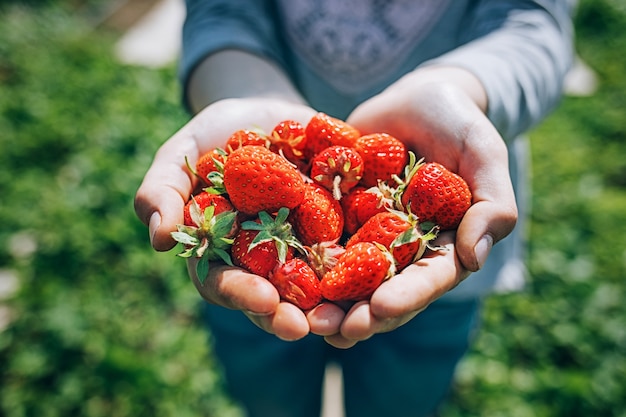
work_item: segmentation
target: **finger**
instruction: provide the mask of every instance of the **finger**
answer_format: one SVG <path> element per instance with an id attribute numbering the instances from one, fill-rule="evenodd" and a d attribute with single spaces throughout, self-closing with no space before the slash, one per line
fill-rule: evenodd
<path id="1" fill-rule="evenodd" d="M 275 288 L 267 279 L 248 272 L 241 268 L 231 267 L 217 263 L 210 266 L 209 275 L 203 283 L 199 281 L 196 271 L 197 259 L 188 260 L 188 272 L 196 288 L 200 294 L 207 302 L 225 307 L 230 309 L 241 310 L 257 315 L 269 315 L 275 313 L 280 300 L 279 294 Z"/>
<path id="2" fill-rule="evenodd" d="M 324 339 L 328 344 L 336 348 L 341 349 L 348 349 L 354 346 L 358 343 L 356 340 L 351 340 L 346 338 L 339 333 L 329 336 L 325 336 Z"/>
<path id="3" fill-rule="evenodd" d="M 309 334 L 309 324 L 302 310 L 290 303 L 282 302 L 276 307 L 276 311 L 272 314 L 264 315 L 253 314 L 245 312 L 249 319 L 260 328 L 282 340 L 290 341 L 299 340 Z"/>
<path id="4" fill-rule="evenodd" d="M 515 196 L 509 172 L 508 157 L 506 146 L 493 127 L 485 122 L 475 125 L 468 135 L 465 158 L 459 163 L 459 175 L 465 178 L 472 192 L 472 205 L 464 216 L 462 221 L 458 228 L 456 246 L 457 253 L 464 266 L 471 271 L 476 271 L 483 266 L 493 245 L 508 235 L 513 229 L 516 223 L 518 214 Z M 484 139 L 491 136 L 491 140 Z"/>
<path id="5" fill-rule="evenodd" d="M 366 340 L 376 334 L 388 332 L 393 330 L 408 322 L 420 312 L 418 311 L 410 310 L 394 317 L 381 317 L 373 314 L 370 302 L 363 302 L 355 305 L 346 316 L 342 324 L 340 334 L 348 340 L 361 341 Z"/>
<path id="6" fill-rule="evenodd" d="M 344 310 L 340 307 L 333 303 L 322 303 L 307 313 L 307 317 L 312 333 L 322 336 L 328 336 L 339 333 L 342 322 L 345 316 Z"/>
<path id="7" fill-rule="evenodd" d="M 465 215 L 458 229 L 456 247 L 458 256 L 464 267 L 473 272 L 483 267 L 494 244 L 509 234 L 515 225 L 517 217 L 517 211 L 515 206 L 504 207 L 491 201 L 481 201 L 472 205 Z"/>
<path id="8" fill-rule="evenodd" d="M 186 157 L 197 158 L 198 151 L 194 141 L 179 136 L 165 143 L 156 154 L 154 160 L 136 194 L 134 204 L 136 213 L 140 220 L 149 227 L 149 233 L 152 246 L 157 250 L 168 250 L 175 246 L 175 242 L 171 237 L 170 233 L 176 230 L 176 225 L 182 223 L 184 205 L 192 191 L 195 181 L 192 175 L 186 168 L 184 162 Z"/>
<path id="9" fill-rule="evenodd" d="M 434 252 L 429 253 L 390 279 L 382 283 L 372 296 L 370 302 L 370 308 L 373 315 L 380 319 L 400 319 L 395 325 L 399 325 L 406 321 L 419 312 L 423 310 L 431 303 L 452 289 L 468 276 L 469 272 L 462 265 L 456 255 L 453 243 L 455 236 L 451 231 L 441 234 L 433 244 L 445 248 Z"/>
<path id="10" fill-rule="evenodd" d="M 377 319 L 371 312 L 370 305 L 366 300 L 355 304 L 346 315 L 340 330 L 341 335 L 348 340 L 358 341 L 362 341 L 381 331 L 384 324 L 381 320 Z"/>
<path id="11" fill-rule="evenodd" d="M 216 265 L 211 267 L 208 278 L 201 284 L 196 273 L 197 259 L 190 259 L 188 263 L 189 274 L 197 290 L 206 301 L 229 309 L 242 310 L 250 320 L 262 329 L 284 340 L 297 340 L 307 335 L 310 329 L 307 319 L 303 312 L 293 304 L 281 302 L 275 287 L 264 278 L 239 268 L 222 265 Z"/>

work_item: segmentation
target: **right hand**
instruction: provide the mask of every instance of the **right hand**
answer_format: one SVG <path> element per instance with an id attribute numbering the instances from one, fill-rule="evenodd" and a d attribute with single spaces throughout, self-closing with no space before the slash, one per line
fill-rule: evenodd
<path id="1" fill-rule="evenodd" d="M 316 112 L 309 107 L 280 100 L 263 98 L 221 100 L 208 106 L 163 144 L 157 153 L 135 196 L 135 211 L 140 220 L 149 227 L 151 243 L 155 250 L 164 251 L 172 249 L 176 244 L 170 235 L 183 220 L 183 208 L 197 184 L 197 178 L 186 168 L 185 157 L 193 164 L 204 153 L 217 146 L 222 146 L 234 131 L 245 128 L 259 128 L 269 133 L 278 122 L 288 119 L 296 120 L 305 125 Z M 335 333 L 343 316 L 338 307 L 328 306 L 316 308 L 319 325 L 310 325 L 305 313 L 289 303 L 281 302 L 276 289 L 266 279 L 239 268 L 227 266 L 216 262 L 211 265 L 210 274 L 202 285 L 195 274 L 195 259 L 188 262 L 189 274 L 200 294 L 207 302 L 232 309 L 242 310 L 256 325 L 282 339 L 293 340 L 306 336 L 313 326 L 316 333 Z"/>

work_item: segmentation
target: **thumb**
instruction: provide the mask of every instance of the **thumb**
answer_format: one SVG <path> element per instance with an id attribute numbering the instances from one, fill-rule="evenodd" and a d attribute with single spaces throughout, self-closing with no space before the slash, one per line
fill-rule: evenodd
<path id="1" fill-rule="evenodd" d="M 153 163 L 146 174 L 136 194 L 134 202 L 135 212 L 140 220 L 149 227 L 149 235 L 152 246 L 159 251 L 166 251 L 172 249 L 176 243 L 171 236 L 170 233 L 176 230 L 176 225 L 182 223 L 184 206 L 193 188 L 193 182 L 185 167 L 181 166 L 179 162 L 185 158 L 179 157 L 178 152 L 169 153 L 167 143 L 157 154 Z"/>
<path id="2" fill-rule="evenodd" d="M 495 203 L 491 201 L 478 201 L 469 208 L 457 230 L 456 250 L 459 258 L 464 267 L 474 272 L 480 269 L 485 263 L 493 245 L 508 235 L 513 229 L 517 220 L 517 209 L 515 205 L 509 206 Z"/>

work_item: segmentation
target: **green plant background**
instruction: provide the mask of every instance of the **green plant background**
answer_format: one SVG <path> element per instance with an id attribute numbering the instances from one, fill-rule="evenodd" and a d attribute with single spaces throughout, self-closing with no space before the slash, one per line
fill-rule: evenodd
<path id="1" fill-rule="evenodd" d="M 174 252 L 154 253 L 149 246 L 146 228 L 134 217 L 132 198 L 159 144 L 186 122 L 174 66 L 157 70 L 122 65 L 112 57 L 116 34 L 93 26 L 91 17 L 107 2 L 34 0 L 27 2 L 5 1 L 0 6 L 0 282 L 16 284 L 18 290 L 0 300 L 0 316 L 7 318 L 0 332 L 0 416 L 238 416 L 238 411 L 222 390 L 218 367 L 206 343 L 209 336 L 197 321 L 198 297 Z M 581 0 L 576 17 L 578 52 L 597 73 L 601 85 L 592 97 L 566 97 L 559 109 L 531 133 L 534 183 L 528 264 L 532 276 L 524 292 L 491 297 L 486 303 L 484 325 L 470 354 L 461 364 L 450 401 L 441 412 L 442 416 L 576 417 L 603 416 L 626 417 L 626 87 L 626 5 L 620 0 Z"/>

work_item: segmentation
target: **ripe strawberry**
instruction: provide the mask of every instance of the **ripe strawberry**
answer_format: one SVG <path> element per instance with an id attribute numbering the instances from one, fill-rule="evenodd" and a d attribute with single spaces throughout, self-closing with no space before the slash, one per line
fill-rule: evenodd
<path id="1" fill-rule="evenodd" d="M 313 183 L 306 183 L 303 201 L 291 211 L 289 220 L 293 226 L 296 235 L 304 245 L 310 246 L 316 243 L 320 242 L 337 240 L 342 234 L 344 221 L 343 214 L 340 203 L 332 197 L 329 191 L 318 185 Z"/>
<path id="2" fill-rule="evenodd" d="M 235 211 L 229 200 L 223 196 L 213 194 L 203 191 L 191 198 L 186 204 L 183 210 L 184 220 L 184 225 L 189 226 L 201 226 L 203 213 L 210 206 L 215 206 L 214 215 L 216 215 L 226 211 Z"/>
<path id="3" fill-rule="evenodd" d="M 318 184 L 331 191 L 335 199 L 340 200 L 343 194 L 347 194 L 351 189 L 357 185 L 363 174 L 364 165 L 362 157 L 355 149 L 337 145 L 324 149 L 313 158 L 311 166 L 310 177 Z"/>
<path id="4" fill-rule="evenodd" d="M 303 247 L 293 234 L 291 225 L 286 222 L 289 212 L 287 208 L 281 208 L 275 218 L 265 212 L 260 212 L 257 220 L 242 223 L 241 229 L 234 238 L 231 249 L 232 260 L 235 265 L 244 268 L 254 274 L 267 278 L 272 270 L 280 263 L 284 263 L 294 257 L 295 250 L 305 252 Z"/>
<path id="5" fill-rule="evenodd" d="M 472 195 L 466 182 L 458 175 L 450 171 L 440 164 L 435 162 L 425 163 L 419 162 L 410 168 L 405 183 L 399 190 L 402 205 L 420 218 L 420 223 L 431 222 L 437 225 L 443 230 L 455 229 L 471 205 Z"/>
<path id="6" fill-rule="evenodd" d="M 273 152 L 283 155 L 288 160 L 297 166 L 303 172 L 305 172 L 307 163 L 305 159 L 304 152 L 306 145 L 306 139 L 305 130 L 301 123 L 293 120 L 284 120 L 277 124 L 273 129 L 268 138 L 271 141 L 270 148 Z"/>
<path id="7" fill-rule="evenodd" d="M 357 140 L 354 146 L 361 155 L 364 162 L 364 172 L 361 182 L 362 185 L 368 187 L 376 186 L 379 181 L 388 182 L 394 178 L 392 176 L 401 174 L 407 163 L 408 156 L 405 145 L 399 140 L 392 136 L 385 133 L 376 133 L 362 136 Z"/>
<path id="8" fill-rule="evenodd" d="M 427 247 L 429 241 L 433 239 L 437 236 L 437 231 L 433 230 L 426 234 L 422 233 L 417 218 L 413 215 L 393 210 L 378 213 L 365 222 L 361 228 L 350 238 L 346 244 L 346 249 L 360 242 L 367 242 L 378 243 L 388 249 L 391 253 L 395 261 L 396 270 L 401 270 L 421 257 Z"/>
<path id="9" fill-rule="evenodd" d="M 306 145 L 305 154 L 308 159 L 312 159 L 317 154 L 329 146 L 338 145 L 349 147 L 353 147 L 356 141 L 360 136 L 360 132 L 355 128 L 344 121 L 327 115 L 321 112 L 313 116 L 305 127 L 306 138 Z"/>
<path id="10" fill-rule="evenodd" d="M 210 185 L 209 174 L 220 170 L 220 166 L 223 166 L 226 157 L 226 153 L 223 149 L 219 148 L 215 148 L 210 151 L 202 155 L 197 161 L 195 165 L 195 169 L 194 173 L 201 179 L 202 179 L 205 184 Z"/>
<path id="11" fill-rule="evenodd" d="M 190 199 L 184 209 L 184 224 L 177 226 L 177 231 L 171 233 L 172 238 L 185 246 L 185 251 L 178 255 L 184 258 L 200 258 L 196 268 L 197 276 L 202 284 L 206 278 L 209 270 L 209 261 L 220 260 L 232 266 L 231 258 L 228 252 L 233 241 L 233 237 L 238 229 L 238 223 L 236 217 L 236 213 L 228 200 L 223 197 L 204 192 Z"/>
<path id="12" fill-rule="evenodd" d="M 242 147 L 251 145 L 254 146 L 262 146 L 268 148 L 269 146 L 269 140 L 263 135 L 254 131 L 246 129 L 241 129 L 234 132 L 227 140 L 225 145 L 225 149 L 227 153 L 231 153 L 236 150 Z"/>
<path id="13" fill-rule="evenodd" d="M 331 301 L 358 301 L 368 299 L 381 283 L 395 274 L 393 258 L 383 247 L 369 242 L 360 242 L 346 249 L 345 253 L 340 257 L 337 263 L 323 278 L 321 282 L 321 289 L 323 297 Z"/>
<path id="14" fill-rule="evenodd" d="M 371 217 L 377 213 L 383 212 L 394 206 L 394 200 L 392 196 L 395 190 L 382 183 L 377 187 L 373 187 L 367 188 L 363 186 L 357 186 L 341 199 L 341 203 L 344 215 L 344 230 L 348 235 L 352 235 Z"/>
<path id="15" fill-rule="evenodd" d="M 269 274 L 268 280 L 275 286 L 281 298 L 295 305 L 303 310 L 309 310 L 316 306 L 322 301 L 322 297 L 320 287 L 320 282 L 314 270 L 303 260 L 299 258 L 294 258 L 283 263 L 279 263 Z"/>
<path id="16" fill-rule="evenodd" d="M 279 208 L 284 207 L 291 209 L 299 205 L 303 201 L 305 190 L 304 181 L 299 171 L 284 158 L 261 146 L 245 146 L 232 152 L 224 164 L 223 185 L 233 206 L 244 214 L 256 215 L 260 211 L 276 212 Z"/>

